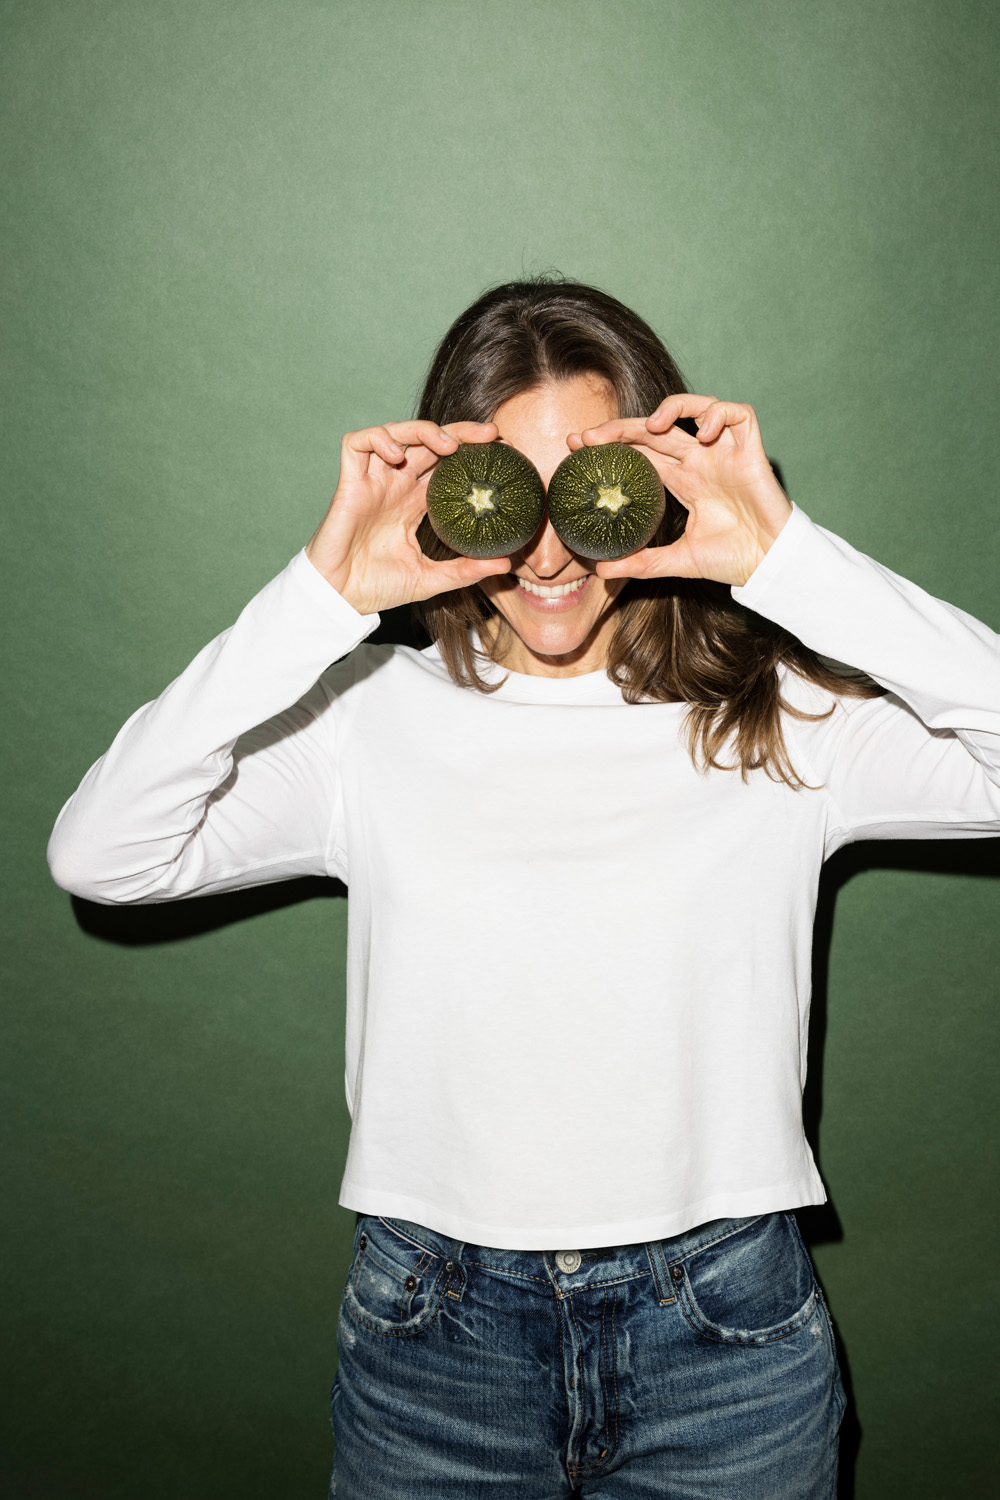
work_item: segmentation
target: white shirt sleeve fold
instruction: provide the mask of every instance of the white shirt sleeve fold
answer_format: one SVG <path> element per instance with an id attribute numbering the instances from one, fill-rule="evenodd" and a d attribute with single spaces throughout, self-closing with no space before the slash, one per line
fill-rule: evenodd
<path id="1" fill-rule="evenodd" d="M 747 584 L 732 590 L 733 599 L 789 630 L 818 654 L 863 671 L 890 690 L 883 699 L 841 698 L 829 719 L 807 727 L 790 717 L 785 728 L 813 776 L 825 785 L 834 811 L 827 852 L 853 838 L 925 838 L 1000 834 L 1000 637 L 981 621 L 902 578 L 820 526 L 797 507 Z M 816 710 L 832 702 L 821 690 L 799 689 L 788 683 L 795 706 Z"/>
<path id="2" fill-rule="evenodd" d="M 102 904 L 159 902 L 309 874 L 344 873 L 338 862 L 335 819 L 339 800 L 332 718 L 336 684 L 326 670 L 374 630 L 379 616 L 358 614 L 316 571 L 303 550 L 249 602 L 233 626 L 207 645 L 159 697 L 133 714 L 60 812 L 47 854 L 54 879 L 65 890 Z"/>

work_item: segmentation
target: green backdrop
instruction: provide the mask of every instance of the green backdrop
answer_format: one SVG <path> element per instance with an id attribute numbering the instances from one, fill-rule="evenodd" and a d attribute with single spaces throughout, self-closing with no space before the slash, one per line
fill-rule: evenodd
<path id="1" fill-rule="evenodd" d="M 552 0 L 484 4 L 402 0 L 4 0 L 0 3 L 4 277 L 5 939 L 5 1329 L 1 1492 L 5 1499 L 225 1500 L 323 1495 L 331 1452 L 326 1406 L 353 1216 L 335 1205 L 349 1128 L 343 1096 L 343 892 L 319 882 L 133 913 L 73 903 L 49 882 L 43 848 L 59 807 L 129 714 L 164 686 L 311 535 L 333 490 L 342 431 L 408 413 L 435 341 L 455 314 L 489 282 L 552 267 L 608 288 L 662 332 L 695 389 L 752 401 L 793 496 L 815 520 L 996 628 L 997 38 L 995 11 L 977 0 L 798 3 Z M 818 930 L 809 1123 L 832 1204 L 802 1216 L 834 1314 L 851 1392 L 843 1488 L 863 1500 L 988 1496 L 995 1478 L 990 1394 L 997 1305 L 991 1100 L 998 970 L 996 842 L 857 847 L 828 867 Z"/>

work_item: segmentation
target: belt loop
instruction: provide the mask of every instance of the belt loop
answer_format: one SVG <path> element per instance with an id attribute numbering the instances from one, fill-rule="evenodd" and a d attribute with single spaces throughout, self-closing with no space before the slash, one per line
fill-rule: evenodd
<path id="1" fill-rule="evenodd" d="M 665 1305 L 671 1304 L 676 1301 L 663 1252 L 663 1241 L 646 1242 L 645 1247 L 649 1261 L 660 1304 Z"/>
<path id="2" fill-rule="evenodd" d="M 465 1243 L 453 1238 L 450 1243 L 445 1270 L 445 1276 L 444 1295 L 456 1301 L 461 1301 L 463 1296 L 466 1283 L 466 1273 L 461 1258 Z"/>

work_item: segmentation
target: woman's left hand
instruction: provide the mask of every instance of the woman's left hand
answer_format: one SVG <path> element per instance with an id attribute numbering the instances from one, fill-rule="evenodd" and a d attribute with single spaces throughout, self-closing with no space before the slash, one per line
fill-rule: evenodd
<path id="1" fill-rule="evenodd" d="M 644 548 L 620 560 L 595 564 L 598 576 L 648 578 L 668 576 L 703 578 L 738 587 L 747 581 L 792 513 L 792 506 L 779 484 L 765 454 L 755 413 L 750 406 L 684 392 L 666 399 L 649 418 L 615 419 L 568 439 L 573 452 L 585 445 L 618 442 L 634 445 L 651 460 L 666 487 L 689 512 L 684 534 L 669 546 Z M 695 418 L 699 436 L 692 437 L 674 425 L 681 416 Z"/>

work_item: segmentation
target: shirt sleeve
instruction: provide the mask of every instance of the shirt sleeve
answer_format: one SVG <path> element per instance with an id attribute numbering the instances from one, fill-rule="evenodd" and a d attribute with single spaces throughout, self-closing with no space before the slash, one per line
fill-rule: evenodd
<path id="1" fill-rule="evenodd" d="M 379 615 L 359 615 L 315 569 L 303 550 L 247 605 L 233 626 L 208 644 L 160 696 L 133 714 L 60 812 L 47 851 L 55 883 L 72 893 L 102 904 L 144 904 L 235 889 L 308 874 L 347 875 L 338 838 L 339 786 L 336 765 L 336 704 L 356 675 L 353 659 L 340 661 L 377 626 Z"/>
<path id="2" fill-rule="evenodd" d="M 863 699 L 831 695 L 794 679 L 786 696 L 813 713 L 832 706 L 830 717 L 810 724 L 788 716 L 785 731 L 806 761 L 807 780 L 823 783 L 832 808 L 827 853 L 854 839 L 981 837 L 1000 834 L 1000 637 L 981 621 L 897 575 L 808 518 L 796 505 L 792 514 L 746 585 L 732 589 L 733 599 L 790 631 L 820 656 L 862 670 L 889 690 L 883 698 Z"/>

